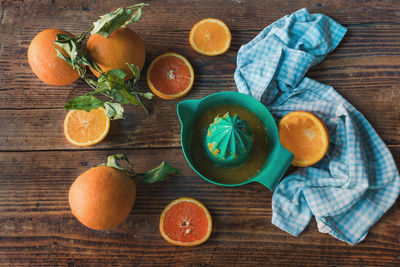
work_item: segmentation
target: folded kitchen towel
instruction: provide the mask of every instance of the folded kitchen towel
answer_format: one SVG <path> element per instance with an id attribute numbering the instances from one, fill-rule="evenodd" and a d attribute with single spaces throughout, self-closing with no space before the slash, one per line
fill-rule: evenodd
<path id="1" fill-rule="evenodd" d="M 296 236 L 302 232 L 314 214 L 320 232 L 328 233 L 341 240 L 355 245 L 365 238 L 369 229 L 395 202 L 400 190 L 400 176 L 391 153 L 364 116 L 342 97 L 330 86 L 318 82 L 304 76 L 311 67 L 321 62 L 339 43 L 346 32 L 345 28 L 323 14 L 309 14 L 306 8 L 289 15 L 285 16 L 264 29 L 251 41 L 240 48 L 237 58 L 237 67 L 234 78 L 239 92 L 249 94 L 267 106 L 277 121 L 289 112 L 302 110 L 314 113 L 326 123 L 330 136 L 330 148 L 323 159 L 312 167 L 300 168 L 282 180 L 273 194 L 272 206 L 273 212 L 272 223 L 283 230 Z"/>

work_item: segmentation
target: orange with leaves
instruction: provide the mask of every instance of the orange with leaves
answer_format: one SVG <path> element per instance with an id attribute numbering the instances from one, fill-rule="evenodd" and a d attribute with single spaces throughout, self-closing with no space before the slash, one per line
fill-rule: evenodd
<path id="1" fill-rule="evenodd" d="M 69 191 L 69 202 L 72 213 L 80 222 L 91 229 L 100 230 L 110 229 L 120 224 L 129 214 L 133 206 L 136 196 L 136 187 L 133 181 L 124 171 L 114 168 L 106 166 L 99 166 L 90 169 L 80 175 L 73 183 Z"/>
<path id="2" fill-rule="evenodd" d="M 107 38 L 98 34 L 91 35 L 87 42 L 86 48 L 89 55 L 99 66 L 102 70 L 104 72 L 117 68 L 123 70 L 127 75 L 124 79 L 129 79 L 133 77 L 133 74 L 125 63 L 133 64 L 139 67 L 140 71 L 142 69 L 145 61 L 145 48 L 141 39 L 137 33 L 130 29 L 121 27 L 115 31 Z M 100 73 L 91 68 L 92 72 L 99 78 Z"/>
<path id="3" fill-rule="evenodd" d="M 57 34 L 61 34 L 73 36 L 71 33 L 57 29 L 46 29 L 35 36 L 31 42 L 28 49 L 28 61 L 33 71 L 38 78 L 44 82 L 51 85 L 65 85 L 70 84 L 79 78 L 78 71 L 73 69 L 71 65 L 57 56 L 56 48 L 65 56 L 67 57 L 67 53 L 53 42 L 57 39 Z"/>
<path id="4" fill-rule="evenodd" d="M 127 218 L 134 204 L 136 197 L 136 187 L 133 178 L 138 176 L 142 176 L 142 181 L 149 183 L 153 183 L 165 179 L 166 176 L 172 173 L 180 174 L 178 170 L 163 162 L 159 166 L 144 173 L 135 173 L 126 155 L 122 154 L 116 154 L 107 157 L 107 163 L 92 168 L 84 172 L 76 178 L 69 190 L 69 204 L 73 215 L 83 224 L 89 228 L 97 230 L 105 230 L 113 228 L 117 226 Z M 117 162 L 124 159 L 129 168 L 125 169 Z"/>

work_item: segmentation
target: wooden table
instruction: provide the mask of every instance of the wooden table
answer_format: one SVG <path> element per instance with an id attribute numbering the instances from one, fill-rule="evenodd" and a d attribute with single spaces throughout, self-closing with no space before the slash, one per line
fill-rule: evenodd
<path id="1" fill-rule="evenodd" d="M 46 28 L 62 28 L 78 35 L 101 15 L 122 6 L 131 5 L 133 1 L 2 1 L 0 8 L 0 264 L 10 266 L 33 265 L 95 266 L 104 265 L 244 266 L 289 265 L 400 265 L 400 206 L 399 201 L 372 227 L 366 239 L 358 245 L 351 246 L 326 234 L 319 233 L 314 220 L 299 237 L 293 237 L 271 224 L 271 192 L 258 183 L 234 188 L 218 187 L 199 178 L 185 161 L 180 145 L 180 127 L 176 114 L 177 101 L 166 101 L 156 98 L 147 103 L 152 111 L 149 116 L 139 107 L 126 107 L 128 114 L 127 120 L 112 122 L 111 131 L 107 138 L 97 145 L 82 149 L 69 144 L 63 136 L 63 121 L 66 111 L 61 108 L 69 98 L 85 93 L 89 89 L 81 80 L 69 86 L 56 87 L 44 84 L 32 73 L 27 61 L 27 47 L 37 33 Z M 196 75 L 193 89 L 184 99 L 198 99 L 215 92 L 236 90 L 233 76 L 238 49 L 266 26 L 283 16 L 306 6 L 311 13 L 325 13 L 349 29 L 338 48 L 322 63 L 311 70 L 308 76 L 332 86 L 365 115 L 389 147 L 399 165 L 400 159 L 400 8 L 397 1 L 326 0 L 314 1 L 248 0 L 224 1 L 203 0 L 199 1 L 149 1 L 150 6 L 145 9 L 142 19 L 131 27 L 140 34 L 146 45 L 147 55 L 144 74 L 150 61 L 160 54 L 169 51 L 181 53 L 192 62 Z M 181 170 L 182 176 L 151 185 L 137 182 L 137 198 L 134 208 L 126 221 L 112 231 L 94 231 L 83 226 L 71 215 L 66 194 L 71 184 L 80 173 L 115 153 L 126 153 L 133 162 L 137 171 L 150 169 L 164 160 Z M 178 247 L 170 245 L 159 235 L 158 224 L 161 211 L 170 201 L 182 196 L 188 196 L 198 199 L 208 207 L 213 217 L 214 227 L 210 240 L 199 247 Z M 188 43 L 189 31 L 196 22 L 207 17 L 216 17 L 225 21 L 232 31 L 232 46 L 226 54 L 214 58 L 197 54 Z M 147 85 L 143 77 L 138 84 L 147 90 Z"/>

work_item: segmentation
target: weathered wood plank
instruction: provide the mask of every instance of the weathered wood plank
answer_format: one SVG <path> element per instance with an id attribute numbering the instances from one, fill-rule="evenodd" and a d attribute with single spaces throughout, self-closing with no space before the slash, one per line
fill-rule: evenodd
<path id="1" fill-rule="evenodd" d="M 106 139 L 97 145 L 91 147 L 88 149 L 100 149 L 154 147 L 175 147 L 180 146 L 180 127 L 176 113 L 176 102 L 172 102 L 163 109 L 154 108 L 152 113 L 149 115 L 140 107 L 129 107 L 126 109 L 128 114 L 126 120 L 111 121 L 111 129 Z M 80 149 L 72 145 L 67 142 L 63 132 L 63 122 L 66 114 L 66 110 L 44 109 L 39 109 L 35 110 L 15 110 L 11 112 L 7 110 L 0 110 L 0 122 L 0 144 L 1 150 L 27 150 Z"/>
<path id="2" fill-rule="evenodd" d="M 338 58 L 334 52 L 321 64 L 311 69 L 309 76 L 319 81 L 333 86 L 337 91 L 345 96 L 353 104 L 360 107 L 365 106 L 367 110 L 371 109 L 370 105 L 380 104 L 375 98 L 366 98 L 365 96 L 371 94 L 380 94 L 382 98 L 397 101 L 391 97 L 394 91 L 398 91 L 399 86 L 396 82 L 400 75 L 400 56 L 388 56 L 344 57 Z M 0 80 L 0 109 L 54 108 L 63 107 L 69 98 L 83 94 L 89 91 L 88 85 L 81 81 L 77 81 L 71 85 L 57 87 L 44 84 L 34 76 L 26 62 L 24 62 L 24 68 L 14 69 L 9 71 L 5 70 L 5 74 Z M 212 61 L 202 56 L 190 55 L 189 58 L 195 70 L 195 80 L 193 91 L 185 98 L 193 98 L 202 97 L 219 90 L 228 90 L 233 91 L 237 90 L 233 77 L 235 69 L 235 55 L 225 55 Z M 138 85 L 142 90 L 150 90 L 143 76 Z M 154 54 L 149 56 L 142 75 L 144 75 L 150 60 L 158 54 Z M 12 66 L 11 62 L 6 62 L 3 66 Z M 18 73 L 22 70 L 26 73 Z M 26 61 L 24 57 L 21 61 Z"/>
<path id="3" fill-rule="evenodd" d="M 111 149 L 159 147 L 180 147 L 180 131 L 181 127 L 176 112 L 177 101 L 170 101 L 154 100 L 149 106 L 152 110 L 151 114 L 147 114 L 139 107 L 128 106 L 126 120 L 111 121 L 111 129 L 106 139 L 96 145 L 86 148 L 91 150 L 96 149 Z M 31 109 L 26 110 L 0 110 L 0 151 L 38 150 L 82 149 L 68 143 L 63 132 L 63 123 L 66 111 L 59 109 Z M 386 143 L 390 145 L 400 144 L 400 114 L 398 102 L 391 102 L 400 98 L 397 92 L 392 90 L 393 97 L 384 96 L 378 91 L 369 95 L 374 97 L 380 102 L 373 105 L 367 111 L 364 106 L 360 109 L 367 117 Z"/>
<path id="4" fill-rule="evenodd" d="M 400 247 L 398 242 L 400 206 L 398 201 L 371 230 L 365 241 L 356 246 L 351 246 L 339 241 L 328 235 L 319 233 L 314 221 L 297 239 L 271 225 L 271 192 L 259 184 L 254 184 L 233 188 L 219 187 L 204 181 L 191 170 L 185 161 L 180 149 L 148 149 L 146 150 L 121 150 L 115 152 L 125 152 L 134 164 L 138 172 L 151 168 L 164 159 L 182 171 L 181 177 L 170 177 L 165 181 L 154 184 L 137 183 L 137 199 L 133 210 L 127 220 L 115 229 L 108 231 L 95 231 L 85 228 L 71 215 L 68 205 L 67 192 L 75 177 L 91 166 L 104 161 L 110 151 L 38 152 L 19 153 L 19 152 L 0 153 L 0 203 L 0 263 L 16 265 L 25 264 L 101 264 L 138 264 L 163 265 L 168 264 L 190 266 L 201 264 L 214 266 L 229 265 L 249 265 L 264 264 L 266 260 L 272 264 L 291 264 L 306 265 L 311 262 L 317 265 L 333 264 L 376 265 L 399 263 Z M 164 241 L 158 230 L 158 220 L 163 207 L 172 200 L 182 196 L 190 196 L 202 201 L 209 209 L 213 217 L 214 229 L 210 240 L 201 246 L 192 248 L 174 247 Z M 400 147 L 391 149 L 398 162 L 400 158 Z"/>
<path id="5" fill-rule="evenodd" d="M 322 12 L 333 17 L 350 29 L 345 39 L 324 64 L 328 69 L 315 68 L 319 71 L 312 76 L 317 79 L 332 85 L 345 95 L 359 84 L 357 78 L 374 79 L 379 82 L 381 92 L 385 93 L 388 88 L 398 88 L 395 81 L 399 76 L 400 36 L 398 15 L 400 11 L 398 5 L 388 3 L 363 2 L 362 6 L 358 1 L 333 1 L 329 2 L 301 1 L 288 3 L 277 1 L 266 2 L 261 4 L 257 1 L 237 1 L 242 3 L 219 1 L 205 1 L 201 5 L 170 2 L 154 2 L 144 11 L 143 20 L 132 26 L 142 36 L 147 48 L 147 63 L 156 56 L 167 51 L 176 51 L 188 57 L 194 65 L 197 76 L 195 88 L 200 91 L 200 95 L 210 94 L 209 88 L 216 85 L 223 90 L 236 90 L 233 78 L 236 53 L 240 46 L 250 40 L 264 27 L 280 17 L 302 7 L 309 7 L 311 12 Z M 2 2 L 0 65 L 2 72 L 0 79 L 0 108 L 38 108 L 61 107 L 71 95 L 82 93 L 87 87 L 82 81 L 69 86 L 57 87 L 46 85 L 37 79 L 31 71 L 26 59 L 26 51 L 31 40 L 40 30 L 51 27 L 63 28 L 77 34 L 87 28 L 90 23 L 100 15 L 116 7 L 116 3 L 99 5 L 93 4 L 82 5 L 79 1 L 58 2 L 54 4 L 31 1 Z M 200 55 L 192 50 L 187 40 L 190 29 L 197 20 L 211 15 L 224 19 L 231 28 L 233 36 L 232 47 L 227 54 L 212 58 Z M 378 87 L 368 83 L 362 92 L 354 90 L 355 97 L 351 100 L 357 107 L 366 104 L 359 101 L 365 93 L 375 92 Z M 28 24 L 24 19 L 28 14 L 37 18 Z M 343 64 L 338 66 L 332 60 L 344 58 Z M 139 86 L 147 89 L 147 85 L 142 81 Z M 354 64 L 350 58 L 356 58 L 359 64 Z M 367 63 L 370 68 L 361 68 Z M 51 9 L 52 16 L 46 16 Z M 367 105 L 366 110 L 371 109 Z"/>

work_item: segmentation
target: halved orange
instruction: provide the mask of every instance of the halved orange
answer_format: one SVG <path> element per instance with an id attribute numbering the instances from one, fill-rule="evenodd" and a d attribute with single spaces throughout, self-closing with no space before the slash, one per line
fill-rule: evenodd
<path id="1" fill-rule="evenodd" d="M 165 207 L 161 215 L 159 227 L 161 235 L 163 236 L 165 240 L 173 244 L 181 246 L 195 246 L 204 243 L 210 236 L 212 229 L 212 221 L 210 213 L 204 205 L 195 199 L 186 197 L 182 197 L 173 201 Z"/>
<path id="2" fill-rule="evenodd" d="M 96 144 L 103 140 L 109 132 L 110 124 L 110 119 L 106 116 L 106 112 L 105 108 L 101 107 L 102 108 L 92 109 L 89 113 L 84 110 L 70 110 L 67 114 L 64 121 L 64 132 L 65 136 L 70 143 L 77 146 L 88 146 Z"/>
<path id="3" fill-rule="evenodd" d="M 176 53 L 166 53 L 159 56 L 152 61 L 147 72 L 147 81 L 149 86 L 153 93 L 161 98 L 169 100 L 170 99 L 174 99 L 182 97 L 190 91 L 193 85 L 194 79 L 194 74 L 192 66 L 186 58 Z"/>
<path id="4" fill-rule="evenodd" d="M 191 30 L 190 34 L 189 41 L 193 49 L 200 53 L 205 55 L 212 56 L 219 55 L 225 53 L 229 49 L 231 42 L 231 34 L 229 29 L 227 25 L 222 21 L 218 19 L 212 18 L 207 18 L 202 20 L 195 24 Z"/>
<path id="5" fill-rule="evenodd" d="M 288 114 L 282 118 L 278 125 L 280 141 L 284 147 L 295 155 L 292 165 L 302 167 L 310 166 L 321 160 L 328 150 L 329 144 L 329 135 L 325 124 L 315 115 L 309 112 L 301 111 L 295 111 Z"/>

